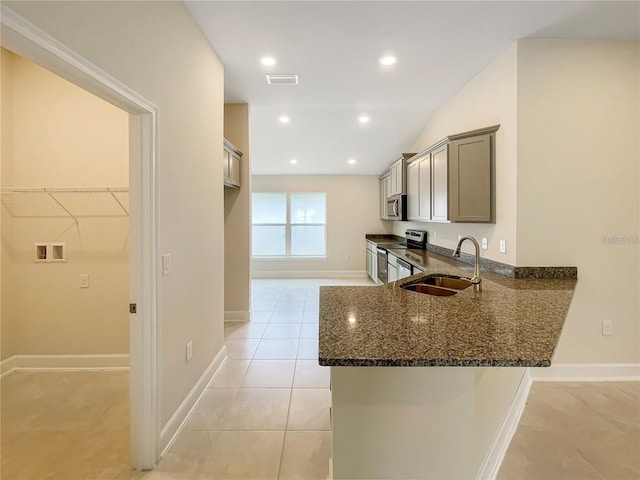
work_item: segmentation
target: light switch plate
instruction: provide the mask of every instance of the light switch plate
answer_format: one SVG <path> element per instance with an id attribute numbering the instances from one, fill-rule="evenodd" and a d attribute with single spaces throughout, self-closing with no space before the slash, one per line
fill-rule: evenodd
<path id="1" fill-rule="evenodd" d="M 167 275 L 171 273 L 172 271 L 172 258 L 170 253 L 167 253 L 162 255 L 162 273 L 163 275 Z"/>
<path id="2" fill-rule="evenodd" d="M 488 248 L 488 239 L 485 237 L 484 236 L 481 240 L 481 245 L 482 249 L 487 250 Z"/>
<path id="3" fill-rule="evenodd" d="M 80 288 L 89 288 L 89 274 L 80 274 Z"/>
<path id="4" fill-rule="evenodd" d="M 499 243 L 499 249 L 500 253 L 506 254 L 506 241 L 504 240 L 500 240 Z"/>

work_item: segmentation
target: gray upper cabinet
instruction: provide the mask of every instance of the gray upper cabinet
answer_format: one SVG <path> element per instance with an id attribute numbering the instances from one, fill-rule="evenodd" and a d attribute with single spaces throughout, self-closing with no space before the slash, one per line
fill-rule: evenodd
<path id="1" fill-rule="evenodd" d="M 388 173 L 379 178 L 379 186 L 380 192 L 379 196 L 380 208 L 380 219 L 387 220 L 387 211 L 386 213 L 387 205 L 387 199 L 390 194 L 388 193 L 390 188 L 391 182 L 391 174 L 389 171 Z"/>
<path id="2" fill-rule="evenodd" d="M 419 221 L 450 222 L 490 223 L 495 221 L 495 133 L 500 125 L 496 125 L 491 127 L 449 136 L 410 159 L 407 169 L 408 220 Z"/>
<path id="3" fill-rule="evenodd" d="M 387 193 L 388 196 L 400 194 L 405 193 L 405 162 L 404 157 L 396 161 L 391 165 L 390 172 L 390 189 Z"/>
<path id="4" fill-rule="evenodd" d="M 431 221 L 431 154 L 427 153 L 415 159 L 407 167 L 407 219 L 410 221 Z"/>
<path id="5" fill-rule="evenodd" d="M 224 186 L 230 188 L 240 188 L 240 160 L 243 154 L 230 142 L 224 138 L 223 157 L 223 176 Z"/>
<path id="6" fill-rule="evenodd" d="M 431 152 L 431 176 L 432 190 L 431 194 L 432 208 L 431 220 L 436 221 L 445 222 L 449 220 L 449 201 L 448 197 L 449 189 L 449 145 L 445 144 Z"/>
<path id="7" fill-rule="evenodd" d="M 449 192 L 450 204 L 449 210 L 451 222 L 491 222 L 493 218 L 494 203 L 493 188 L 493 134 L 487 134 L 464 139 L 455 140 L 450 143 L 450 169 Z"/>

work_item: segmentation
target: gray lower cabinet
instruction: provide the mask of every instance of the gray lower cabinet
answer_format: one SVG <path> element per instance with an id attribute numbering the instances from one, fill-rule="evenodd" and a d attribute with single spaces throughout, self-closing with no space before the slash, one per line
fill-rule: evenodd
<path id="1" fill-rule="evenodd" d="M 367 240 L 366 245 L 366 267 L 368 276 L 375 282 L 377 283 L 377 250 L 375 244 Z"/>
<path id="2" fill-rule="evenodd" d="M 485 223 L 495 222 L 495 132 L 500 126 L 495 126 L 450 136 L 413 157 L 407 167 L 408 220 L 417 221 Z"/>
<path id="3" fill-rule="evenodd" d="M 234 188 L 240 188 L 240 160 L 243 154 L 230 142 L 224 138 L 223 157 L 223 181 L 225 187 Z"/>

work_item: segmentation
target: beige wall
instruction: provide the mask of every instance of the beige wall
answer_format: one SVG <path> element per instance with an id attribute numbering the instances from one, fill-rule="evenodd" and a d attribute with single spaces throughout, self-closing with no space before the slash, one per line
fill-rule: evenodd
<path id="1" fill-rule="evenodd" d="M 489 251 L 482 251 L 482 256 L 513 265 L 569 265 L 578 267 L 578 284 L 554 361 L 558 363 L 623 363 L 640 361 L 639 255 L 638 244 L 611 245 L 603 243 L 603 236 L 639 238 L 640 93 L 640 54 L 638 42 L 522 40 L 506 50 L 437 111 L 414 146 L 416 152 L 448 134 L 500 123 L 501 127 L 496 134 L 497 220 L 495 225 L 416 223 L 396 223 L 394 231 L 399 234 L 409 225 L 429 231 L 431 243 L 453 248 L 458 233 L 489 237 Z M 613 320 L 613 336 L 602 337 L 602 320 Z M 497 253 L 498 238 L 507 240 L 507 255 Z M 438 240 L 433 239 L 433 230 L 438 230 Z"/>
<path id="2" fill-rule="evenodd" d="M 577 265 L 579 281 L 555 359 L 556 362 L 640 362 L 640 332 L 638 244 L 605 244 L 603 236 L 637 237 L 640 233 L 638 172 L 640 160 L 640 88 L 640 42 L 548 41 L 521 41 L 518 45 L 518 185 L 517 265 Z M 602 320 L 613 320 L 613 336 L 602 336 Z"/>
<path id="3" fill-rule="evenodd" d="M 288 176 L 253 176 L 252 183 L 253 192 L 327 192 L 327 259 L 254 259 L 252 263 L 252 271 L 258 275 L 263 275 L 267 272 L 293 272 L 298 275 L 304 272 L 331 272 L 342 274 L 365 275 L 366 267 L 366 250 L 365 235 L 369 233 L 385 233 L 392 227 L 379 219 L 379 185 L 377 176 L 346 175 L 342 176 L 322 175 L 292 175 Z"/>
<path id="4" fill-rule="evenodd" d="M 224 298 L 225 312 L 225 318 L 232 320 L 249 320 L 250 302 L 251 293 L 250 289 L 251 249 L 251 166 L 250 143 L 250 112 L 248 104 L 225 104 L 224 109 L 224 132 L 225 138 L 235 145 L 243 154 L 240 167 L 241 189 L 225 189 L 224 194 L 225 273 L 225 294 Z"/>
<path id="5" fill-rule="evenodd" d="M 82 215 L 77 226 L 46 194 L 3 195 L 2 215 L 5 226 L 2 239 L 3 274 L 7 288 L 2 290 L 2 360 L 16 354 L 119 354 L 129 352 L 128 297 L 128 218 L 109 194 L 58 195 L 59 199 L 75 214 Z M 3 109 L 2 136 L 7 142 L 2 159 L 3 187 L 67 187 L 74 188 L 103 186 L 128 187 L 128 117 L 126 113 L 32 63 L 3 49 L 2 54 L 3 79 L 2 98 L 8 102 Z M 34 242 L 66 242 L 67 263 L 34 263 Z M 90 289 L 79 289 L 79 273 L 90 274 Z"/>
<path id="6" fill-rule="evenodd" d="M 516 204 L 513 200 L 517 194 L 516 188 L 517 117 L 517 48 L 516 43 L 506 50 L 441 107 L 432 117 L 412 147 L 411 152 L 420 152 L 448 135 L 499 124 L 500 128 L 496 133 L 496 224 L 462 224 L 395 222 L 394 232 L 402 236 L 407 227 L 429 231 L 429 243 L 453 249 L 456 245 L 458 234 L 471 235 L 479 239 L 485 236 L 488 240 L 488 250 L 482 252 L 483 257 L 510 264 L 515 264 L 516 256 Z M 499 254 L 499 241 L 502 239 L 507 241 L 507 254 Z M 473 253 L 472 246 L 466 242 L 463 251 Z"/>
<path id="7" fill-rule="evenodd" d="M 182 2 L 46 2 L 5 2 L 9 7 L 158 106 L 158 136 L 157 143 L 159 252 L 173 254 L 173 274 L 159 277 L 159 396 L 161 425 L 165 424 L 223 346 L 224 273 L 223 204 L 222 170 L 219 163 L 223 134 L 223 65 L 192 19 Z M 185 357 L 185 344 L 193 339 L 193 359 L 187 364 Z"/>

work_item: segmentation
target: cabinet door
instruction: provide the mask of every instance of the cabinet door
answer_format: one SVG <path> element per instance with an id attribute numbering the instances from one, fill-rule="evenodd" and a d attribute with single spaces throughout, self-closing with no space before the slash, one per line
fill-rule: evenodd
<path id="1" fill-rule="evenodd" d="M 397 268 L 394 264 L 388 263 L 387 282 L 388 283 L 396 281 L 398 279 L 397 272 Z"/>
<path id="2" fill-rule="evenodd" d="M 448 183 L 449 179 L 448 168 L 448 144 L 446 144 L 432 152 L 432 159 L 431 163 L 432 173 L 432 221 L 449 221 L 448 208 Z"/>
<path id="3" fill-rule="evenodd" d="M 232 152 L 229 156 L 229 181 L 232 185 L 240 187 L 240 158 Z"/>
<path id="4" fill-rule="evenodd" d="M 387 217 L 386 211 L 387 203 L 387 179 L 389 178 L 388 176 L 380 179 L 380 218 L 386 221 Z"/>
<path id="5" fill-rule="evenodd" d="M 450 194 L 451 203 L 450 208 L 451 220 L 458 222 L 491 222 L 493 218 L 494 203 L 492 186 L 493 168 L 492 145 L 492 135 L 488 134 L 450 142 L 451 155 Z"/>
<path id="6" fill-rule="evenodd" d="M 421 221 L 427 221 L 431 219 L 431 183 L 430 160 L 430 153 L 423 157 L 415 160 L 407 166 L 406 175 L 407 173 L 407 185 L 406 189 L 407 195 L 407 208 L 408 220 Z"/>
<path id="7" fill-rule="evenodd" d="M 407 166 L 407 220 L 419 220 L 419 167 L 420 161 L 417 160 Z"/>
<path id="8" fill-rule="evenodd" d="M 230 179 L 230 171 L 229 167 L 230 153 L 228 150 L 224 149 L 223 152 L 223 182 L 225 183 L 229 183 Z"/>
<path id="9" fill-rule="evenodd" d="M 418 173 L 419 181 L 418 214 L 417 219 L 420 220 L 427 221 L 431 220 L 431 157 L 428 153 L 420 162 L 418 167 L 419 169 Z"/>

